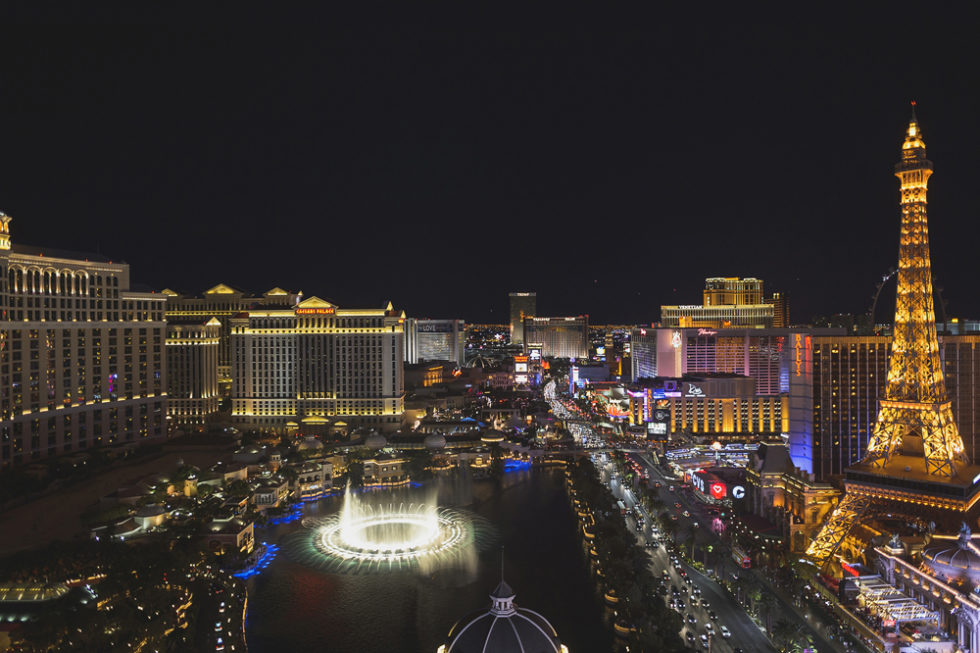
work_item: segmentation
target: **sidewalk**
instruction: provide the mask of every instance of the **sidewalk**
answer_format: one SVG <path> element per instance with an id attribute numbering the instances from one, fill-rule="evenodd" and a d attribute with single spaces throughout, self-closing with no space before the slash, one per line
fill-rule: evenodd
<path id="1" fill-rule="evenodd" d="M 779 599 L 784 606 L 789 608 L 814 636 L 814 643 L 819 651 L 831 650 L 840 653 L 847 653 L 847 650 L 839 642 L 828 640 L 819 629 L 820 624 L 815 625 L 806 619 L 806 614 L 797 607 L 791 597 L 787 597 L 782 591 L 771 584 L 766 576 L 756 569 L 752 569 L 748 572 L 766 589 Z"/>

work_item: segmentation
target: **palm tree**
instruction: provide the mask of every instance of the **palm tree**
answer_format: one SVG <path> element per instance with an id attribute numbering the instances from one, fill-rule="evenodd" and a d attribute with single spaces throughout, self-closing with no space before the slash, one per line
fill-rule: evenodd
<path id="1" fill-rule="evenodd" d="M 773 592 L 767 588 L 761 588 L 759 601 L 761 608 L 760 612 L 764 612 L 766 630 L 770 637 L 773 637 L 773 615 L 780 602 Z"/>

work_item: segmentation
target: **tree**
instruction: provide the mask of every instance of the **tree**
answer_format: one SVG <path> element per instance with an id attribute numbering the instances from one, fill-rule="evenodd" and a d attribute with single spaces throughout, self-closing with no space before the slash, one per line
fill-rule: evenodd
<path id="1" fill-rule="evenodd" d="M 353 461 L 347 464 L 347 480 L 351 488 L 359 488 L 363 486 L 364 474 L 364 466 L 363 462 L 357 461 Z"/>
<path id="2" fill-rule="evenodd" d="M 432 454 L 427 449 L 413 454 L 409 459 L 406 466 L 410 477 L 413 480 L 419 481 L 431 478 L 432 473 L 429 467 L 432 462 Z"/>
<path id="3" fill-rule="evenodd" d="M 491 458 L 489 472 L 491 478 L 498 482 L 502 479 L 504 472 L 504 464 L 502 456 L 502 451 L 498 444 L 494 444 L 491 449 Z"/>

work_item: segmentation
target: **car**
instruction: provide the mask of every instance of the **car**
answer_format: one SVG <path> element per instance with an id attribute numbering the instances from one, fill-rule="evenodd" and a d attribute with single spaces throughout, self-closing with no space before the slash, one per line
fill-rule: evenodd
<path id="1" fill-rule="evenodd" d="M 661 575 L 663 579 L 665 581 L 669 579 L 669 573 L 666 569 L 664 570 L 663 570 Z"/>
<path id="2" fill-rule="evenodd" d="M 706 622 L 705 626 L 705 630 L 707 634 L 712 635 L 714 634 L 714 628 L 712 623 L 710 622 Z"/>
<path id="3" fill-rule="evenodd" d="M 693 584 L 693 578 L 689 577 L 691 576 L 686 576 L 684 580 L 685 580 L 685 582 L 688 586 L 692 586 Z"/>
<path id="4" fill-rule="evenodd" d="M 683 512 L 683 516 L 685 517 L 689 517 L 691 516 L 689 511 L 688 510 L 684 510 Z"/>
<path id="5" fill-rule="evenodd" d="M 723 638 L 727 639 L 731 637 L 731 633 L 727 627 L 723 625 L 720 628 L 720 633 Z"/>
<path id="6" fill-rule="evenodd" d="M 699 586 L 698 588 L 697 586 L 693 588 L 693 592 L 692 592 L 694 595 L 699 596 L 703 593 Z"/>
<path id="7" fill-rule="evenodd" d="M 707 610 L 709 607 L 709 601 L 705 599 L 702 599 L 701 602 L 701 606 L 705 609 Z"/>
<path id="8" fill-rule="evenodd" d="M 676 521 L 678 520 L 678 516 L 676 515 L 671 515 L 671 519 L 674 521 Z"/>
<path id="9" fill-rule="evenodd" d="M 691 607 L 697 607 L 698 605 L 698 599 L 692 596 L 689 600 Z"/>
<path id="10" fill-rule="evenodd" d="M 695 638 L 694 634 L 692 632 L 688 631 L 686 634 L 686 638 L 689 643 L 693 645 Z"/>
<path id="11" fill-rule="evenodd" d="M 713 621 L 717 621 L 718 617 L 714 611 L 709 611 L 708 615 L 711 620 Z"/>
<path id="12" fill-rule="evenodd" d="M 685 601 L 678 599 L 677 604 L 678 609 L 683 611 L 686 607 Z"/>
<path id="13" fill-rule="evenodd" d="M 707 635 L 703 634 L 700 637 L 701 644 L 704 648 L 708 646 L 708 639 Z"/>
<path id="14" fill-rule="evenodd" d="M 693 613 L 688 613 L 686 619 L 687 617 L 687 622 L 691 624 L 695 624 L 697 623 L 697 619 Z"/>
<path id="15" fill-rule="evenodd" d="M 682 507 L 680 503 L 678 502 L 677 502 L 674 504 L 676 509 L 680 509 Z"/>

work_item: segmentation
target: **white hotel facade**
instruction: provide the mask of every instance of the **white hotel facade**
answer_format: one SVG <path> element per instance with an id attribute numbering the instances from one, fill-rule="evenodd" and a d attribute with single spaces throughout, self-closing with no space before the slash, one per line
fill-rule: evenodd
<path id="1" fill-rule="evenodd" d="M 293 306 L 257 308 L 231 318 L 232 382 L 232 419 L 243 428 L 281 432 L 334 432 L 360 426 L 368 426 L 393 432 L 399 427 L 404 409 L 404 313 L 395 311 L 390 304 L 384 309 L 344 309 L 316 297 L 311 297 Z"/>

